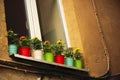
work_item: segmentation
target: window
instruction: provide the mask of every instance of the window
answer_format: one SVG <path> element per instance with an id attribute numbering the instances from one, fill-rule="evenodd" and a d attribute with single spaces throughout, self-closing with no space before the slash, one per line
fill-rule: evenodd
<path id="1" fill-rule="evenodd" d="M 37 36 L 42 40 L 51 40 L 49 41 L 54 42 L 58 39 L 62 39 L 64 43 L 65 43 L 69 46 L 70 46 L 69 42 L 69 38 L 67 32 L 66 24 L 65 21 L 64 14 L 62 6 L 62 4 L 61 0 L 30 0 L 5 0 L 6 12 L 7 27 L 10 28 L 8 27 L 15 29 L 15 31 L 20 32 L 20 34 L 24 34 L 23 33 L 31 36 L 32 37 Z M 19 24 L 16 25 L 16 20 Z M 21 25 L 22 23 L 21 22 L 25 23 L 22 25 Z M 15 19 L 13 18 L 15 15 Z M 14 9 L 15 7 L 15 11 Z M 24 30 L 26 31 L 23 31 Z"/>

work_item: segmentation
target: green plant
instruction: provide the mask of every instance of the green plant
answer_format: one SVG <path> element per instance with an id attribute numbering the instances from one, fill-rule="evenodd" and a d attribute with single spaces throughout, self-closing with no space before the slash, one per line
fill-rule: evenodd
<path id="1" fill-rule="evenodd" d="M 62 54 L 64 50 L 64 45 L 62 44 L 62 40 L 58 40 L 56 43 L 52 44 L 52 49 L 55 54 Z"/>
<path id="2" fill-rule="evenodd" d="M 31 39 L 27 36 L 20 36 L 19 43 L 20 48 L 22 46 L 29 46 L 30 48 L 31 43 Z"/>
<path id="3" fill-rule="evenodd" d="M 11 29 L 9 30 L 8 30 L 7 34 L 8 32 L 8 37 L 7 35 L 8 39 L 8 44 L 18 44 L 18 38 L 16 33 Z"/>
<path id="4" fill-rule="evenodd" d="M 64 53 L 65 57 L 73 57 L 73 48 L 67 48 Z"/>
<path id="5" fill-rule="evenodd" d="M 43 48 L 43 44 L 41 40 L 40 41 L 37 37 L 33 37 L 35 38 L 31 39 L 31 47 L 36 50 L 38 49 L 42 49 Z"/>
<path id="6" fill-rule="evenodd" d="M 83 58 L 82 57 L 82 56 L 79 48 L 75 48 L 73 52 L 74 52 L 74 55 L 73 56 L 75 60 Z"/>
<path id="7" fill-rule="evenodd" d="M 51 45 L 53 45 L 49 43 L 51 42 L 47 40 L 45 42 L 44 40 L 43 48 L 44 52 L 52 52 L 52 48 Z"/>

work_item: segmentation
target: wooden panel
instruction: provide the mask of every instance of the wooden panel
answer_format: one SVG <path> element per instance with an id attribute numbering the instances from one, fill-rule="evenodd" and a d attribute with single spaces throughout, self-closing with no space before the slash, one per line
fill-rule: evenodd
<path id="1" fill-rule="evenodd" d="M 107 68 L 108 68 L 106 56 L 104 48 L 102 41 L 101 36 L 99 32 L 98 24 L 93 8 L 93 6 L 90 0 L 63 0 L 63 4 L 65 13 L 65 18 L 66 16 L 67 23 L 70 39 L 71 45 L 74 46 L 79 46 L 82 50 L 85 62 L 85 67 L 89 69 L 90 71 L 90 75 L 93 76 L 98 77 L 103 75 L 107 72 Z"/>

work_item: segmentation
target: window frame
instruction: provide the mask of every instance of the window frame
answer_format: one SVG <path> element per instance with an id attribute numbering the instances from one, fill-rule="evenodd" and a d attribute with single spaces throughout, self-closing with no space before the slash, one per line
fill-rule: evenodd
<path id="1" fill-rule="evenodd" d="M 37 7 L 36 4 L 36 0 L 24 0 L 26 13 L 27 19 L 26 26 L 29 30 L 30 36 L 32 38 L 36 36 L 37 37 L 41 40 L 42 40 L 42 39 L 41 35 L 42 37 L 40 29 L 40 25 L 38 17 Z"/>
<path id="2" fill-rule="evenodd" d="M 24 0 L 25 2 L 25 6 L 27 18 L 27 23 L 26 24 L 28 28 L 30 31 L 30 36 L 32 39 L 35 35 L 36 36 L 41 40 L 42 40 L 42 35 L 40 29 L 40 25 L 38 17 L 37 7 L 36 0 Z M 66 43 L 68 47 L 71 47 L 70 43 L 70 39 L 69 39 L 67 26 L 64 13 L 63 5 L 62 4 L 62 0 L 57 0 L 57 4 L 59 9 L 59 13 L 61 14 L 59 14 L 61 18 L 62 23 L 64 32 L 65 33 Z"/>

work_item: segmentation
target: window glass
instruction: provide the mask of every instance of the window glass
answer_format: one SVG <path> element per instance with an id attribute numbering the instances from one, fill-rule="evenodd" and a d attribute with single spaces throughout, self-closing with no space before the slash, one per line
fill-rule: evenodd
<path id="1" fill-rule="evenodd" d="M 43 37 L 43 40 L 50 40 L 51 42 L 55 42 L 56 40 L 61 39 L 65 44 L 66 42 L 65 34 L 64 32 L 63 25 L 60 12 L 59 7 L 57 1 L 58 0 L 36 0 L 37 4 L 38 12 L 40 23 L 40 25 Z"/>
<path id="2" fill-rule="evenodd" d="M 69 36 L 66 34 L 64 34 L 68 32 L 66 31 L 65 30 L 64 22 L 66 21 L 63 22 L 61 13 L 59 3 L 58 5 L 59 0 L 4 0 L 5 2 L 5 11 L 6 15 L 7 29 L 8 29 L 12 28 L 14 31 L 20 35 L 26 35 L 32 37 L 37 36 L 42 40 L 48 40 L 52 43 L 56 42 L 59 38 L 60 39 L 64 42 L 62 43 L 68 44 L 69 42 L 67 37 Z"/>
<path id="3" fill-rule="evenodd" d="M 24 0 L 4 0 L 5 5 L 5 9 L 6 19 L 7 29 L 12 29 L 17 33 L 19 34 L 17 35 L 27 35 L 28 37 L 28 34 L 29 36 L 28 31 L 26 27 L 26 16 L 25 9 Z"/>

